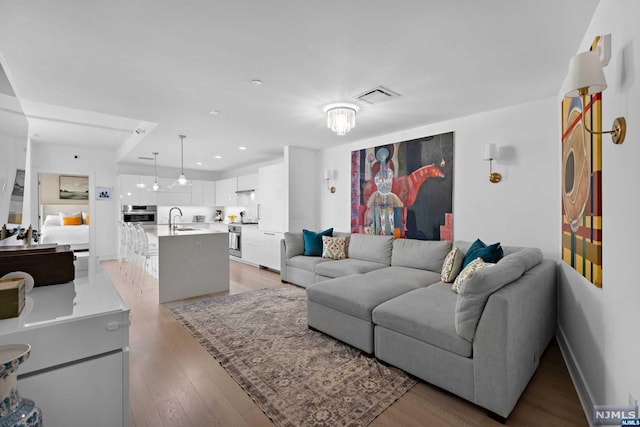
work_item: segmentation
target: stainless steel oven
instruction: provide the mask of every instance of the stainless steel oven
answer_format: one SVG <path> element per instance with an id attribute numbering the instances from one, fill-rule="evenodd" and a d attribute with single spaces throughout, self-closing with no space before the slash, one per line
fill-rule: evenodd
<path id="1" fill-rule="evenodd" d="M 238 257 L 242 256 L 242 247 L 241 235 L 242 227 L 235 225 L 229 225 L 229 254 Z"/>
<path id="2" fill-rule="evenodd" d="M 145 225 L 157 225 L 157 206 L 153 205 L 122 205 L 122 222 Z"/>

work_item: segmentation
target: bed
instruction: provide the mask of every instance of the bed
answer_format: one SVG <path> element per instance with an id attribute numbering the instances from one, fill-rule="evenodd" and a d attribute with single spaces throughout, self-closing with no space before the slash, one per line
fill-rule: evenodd
<path id="1" fill-rule="evenodd" d="M 89 205 L 68 205 L 51 204 L 47 205 L 41 205 L 41 222 L 39 243 L 55 243 L 59 244 L 70 245 L 72 250 L 76 251 L 89 250 L 89 230 L 90 224 L 88 212 Z M 60 213 L 71 216 L 71 214 L 79 214 L 84 223 L 77 225 L 63 225 L 60 217 Z"/>

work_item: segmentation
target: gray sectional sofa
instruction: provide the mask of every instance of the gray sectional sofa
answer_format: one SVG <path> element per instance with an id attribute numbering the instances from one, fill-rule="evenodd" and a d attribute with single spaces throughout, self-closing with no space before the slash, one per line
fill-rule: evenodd
<path id="1" fill-rule="evenodd" d="M 504 258 L 492 267 L 480 271 L 471 276 L 458 294 L 451 289 L 451 284 L 439 281 L 443 260 L 454 245 L 464 251 L 470 247 L 470 242 L 421 241 L 381 236 L 354 234 L 350 236 L 347 260 L 331 260 L 303 255 L 304 245 L 302 233 L 287 232 L 281 244 L 281 277 L 283 281 L 306 288 L 308 301 L 308 326 L 332 336 L 405 371 L 489 410 L 493 416 L 508 417 L 538 365 L 540 357 L 554 335 L 556 326 L 556 263 L 550 260 L 544 260 L 540 250 L 532 248 L 504 247 Z M 341 236 L 350 235 L 345 233 L 333 233 Z"/>

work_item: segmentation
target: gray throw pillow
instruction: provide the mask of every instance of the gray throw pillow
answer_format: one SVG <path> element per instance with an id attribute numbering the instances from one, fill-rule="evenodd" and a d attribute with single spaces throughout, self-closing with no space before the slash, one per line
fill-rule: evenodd
<path id="1" fill-rule="evenodd" d="M 473 274 L 465 280 L 459 292 L 456 303 L 455 316 L 455 326 L 457 334 L 461 337 L 469 341 L 473 341 L 475 331 L 487 301 L 492 293 L 522 276 L 525 270 L 525 263 L 520 257 L 505 257 L 490 268 L 483 269 Z"/>

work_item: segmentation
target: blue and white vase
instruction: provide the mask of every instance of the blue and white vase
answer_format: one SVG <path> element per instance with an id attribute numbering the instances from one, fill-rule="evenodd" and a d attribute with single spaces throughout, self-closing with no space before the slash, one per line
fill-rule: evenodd
<path id="1" fill-rule="evenodd" d="M 17 388 L 17 369 L 29 357 L 31 346 L 27 344 L 10 345 L 0 346 L 0 427 L 43 427 L 42 415 L 40 410 L 32 400 L 20 397 Z"/>

